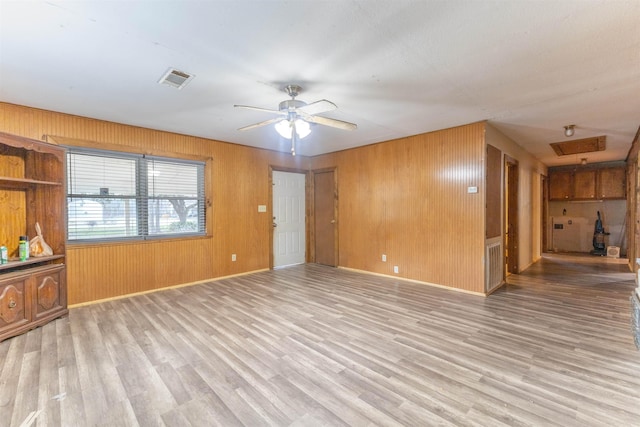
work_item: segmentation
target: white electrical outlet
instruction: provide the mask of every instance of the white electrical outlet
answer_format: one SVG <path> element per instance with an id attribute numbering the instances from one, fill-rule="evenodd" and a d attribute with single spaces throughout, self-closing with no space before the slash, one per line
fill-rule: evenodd
<path id="1" fill-rule="evenodd" d="M 399 272 L 399 268 L 398 266 L 394 266 L 393 270 L 395 274 L 398 274 Z"/>
<path id="2" fill-rule="evenodd" d="M 386 262 L 387 261 L 387 257 L 386 254 L 382 254 L 382 258 L 381 256 L 383 262 Z"/>
<path id="3" fill-rule="evenodd" d="M 237 258 L 236 259 L 236 254 L 232 254 L 231 257 L 231 261 L 234 262 L 235 262 Z"/>

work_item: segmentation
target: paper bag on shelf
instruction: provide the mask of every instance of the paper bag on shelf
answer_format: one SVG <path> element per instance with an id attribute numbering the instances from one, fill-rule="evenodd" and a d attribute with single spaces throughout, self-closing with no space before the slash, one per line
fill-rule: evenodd
<path id="1" fill-rule="evenodd" d="M 31 256 L 37 257 L 42 256 L 48 256 L 53 255 L 53 251 L 49 245 L 45 241 L 42 235 L 41 229 L 39 223 L 36 222 L 35 227 L 37 236 L 30 240 L 29 247 L 29 251 Z"/>

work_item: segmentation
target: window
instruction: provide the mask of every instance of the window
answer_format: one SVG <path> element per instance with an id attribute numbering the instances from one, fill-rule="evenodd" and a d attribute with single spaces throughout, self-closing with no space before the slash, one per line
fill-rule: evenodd
<path id="1" fill-rule="evenodd" d="M 205 221 L 204 162 L 191 161 L 71 147 L 67 151 L 67 210 L 68 240 L 75 241 L 142 239 L 180 235 L 205 235 Z"/>

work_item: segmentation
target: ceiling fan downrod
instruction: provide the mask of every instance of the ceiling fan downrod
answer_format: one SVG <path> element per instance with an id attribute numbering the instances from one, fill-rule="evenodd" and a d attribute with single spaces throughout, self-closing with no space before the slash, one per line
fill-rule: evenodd
<path id="1" fill-rule="evenodd" d="M 284 89 L 286 93 L 294 99 L 297 97 L 302 90 L 301 86 L 295 85 L 286 85 Z"/>

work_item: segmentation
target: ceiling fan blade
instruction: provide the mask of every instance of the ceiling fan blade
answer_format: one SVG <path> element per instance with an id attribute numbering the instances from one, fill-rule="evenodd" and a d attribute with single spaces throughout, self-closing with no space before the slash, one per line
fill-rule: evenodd
<path id="1" fill-rule="evenodd" d="M 248 130 L 259 127 L 265 126 L 282 120 L 282 118 L 278 117 L 276 118 L 270 119 L 265 121 L 246 126 L 240 128 L 237 130 L 243 131 Z"/>
<path id="2" fill-rule="evenodd" d="M 309 115 L 313 115 L 322 113 L 330 111 L 337 109 L 337 106 L 333 103 L 327 100 L 323 99 L 303 106 L 296 109 L 298 112 L 302 112 Z"/>
<path id="3" fill-rule="evenodd" d="M 279 115 L 286 115 L 286 112 L 281 111 L 277 110 L 263 108 L 250 106 L 242 105 L 234 105 L 234 107 L 252 110 L 265 112 L 278 114 Z"/>
<path id="4" fill-rule="evenodd" d="M 324 117 L 318 116 L 308 116 L 304 115 L 303 117 L 305 121 L 318 124 L 345 130 L 353 130 L 357 129 L 357 125 L 353 123 L 343 121 Z"/>

